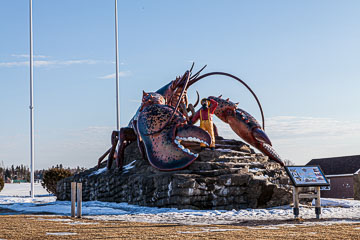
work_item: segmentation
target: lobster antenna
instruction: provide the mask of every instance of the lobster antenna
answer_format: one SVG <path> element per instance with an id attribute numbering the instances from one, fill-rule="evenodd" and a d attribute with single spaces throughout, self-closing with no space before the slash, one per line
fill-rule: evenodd
<path id="1" fill-rule="evenodd" d="M 191 76 L 190 80 L 191 80 L 197 77 L 207 66 L 206 64 L 204 67 L 200 69 L 197 73 L 192 76 Z"/>
<path id="2" fill-rule="evenodd" d="M 193 79 L 189 82 L 188 87 L 195 83 L 201 79 L 212 75 L 221 75 L 229 77 L 234 79 L 238 81 L 244 85 L 252 94 L 256 100 L 260 110 L 262 118 L 262 126 L 264 131 L 265 129 L 265 120 L 264 115 L 261 104 L 259 100 L 254 92 L 244 81 L 237 77 L 231 74 L 223 72 L 211 72 L 202 75 L 198 77 Z"/>
<path id="3" fill-rule="evenodd" d="M 193 69 L 195 63 L 193 62 L 191 67 L 189 71 L 190 72 L 190 76 Z"/>
<path id="4" fill-rule="evenodd" d="M 194 108 L 198 105 L 199 101 L 199 94 L 197 90 L 196 89 L 197 96 L 197 100 L 194 105 Z"/>

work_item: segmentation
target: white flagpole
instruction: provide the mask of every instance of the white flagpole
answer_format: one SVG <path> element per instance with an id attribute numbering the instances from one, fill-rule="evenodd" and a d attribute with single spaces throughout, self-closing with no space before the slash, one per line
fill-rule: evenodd
<path id="1" fill-rule="evenodd" d="M 29 5 L 30 13 L 29 11 L 30 19 L 30 108 L 30 147 L 31 145 L 30 154 L 31 161 L 30 163 L 31 173 L 30 178 L 31 176 L 31 188 L 30 192 L 31 198 L 34 198 L 34 116 L 33 95 L 33 43 L 32 22 L 32 0 L 29 0 Z"/>
<path id="2" fill-rule="evenodd" d="M 118 46 L 118 19 L 117 4 L 117 0 L 115 0 L 115 36 L 116 60 L 116 102 L 117 120 L 117 129 L 119 132 L 120 128 L 120 110 L 119 91 L 119 65 Z"/>

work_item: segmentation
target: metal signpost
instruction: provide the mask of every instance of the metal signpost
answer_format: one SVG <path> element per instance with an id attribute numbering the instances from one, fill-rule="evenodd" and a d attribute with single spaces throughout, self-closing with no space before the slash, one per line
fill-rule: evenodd
<path id="1" fill-rule="evenodd" d="M 29 0 L 29 5 L 30 25 L 30 107 L 29 105 L 30 111 L 30 162 L 31 176 L 30 174 L 31 182 L 31 187 L 30 194 L 31 198 L 34 198 L 34 146 L 34 114 L 33 93 L 33 44 L 32 23 L 32 0 Z"/>
<path id="2" fill-rule="evenodd" d="M 322 186 L 330 186 L 330 185 L 324 174 L 319 166 L 285 166 L 285 169 L 290 178 L 293 185 L 293 203 L 294 205 L 293 210 L 295 218 L 299 218 L 299 198 L 315 198 L 315 210 L 316 218 L 319 219 L 320 217 L 321 211 L 320 188 Z M 316 187 L 316 194 L 300 194 L 300 187 Z"/>
<path id="3" fill-rule="evenodd" d="M 116 54 L 115 52 L 116 62 L 116 104 L 117 122 L 117 131 L 121 130 L 120 129 L 120 112 L 119 93 L 119 65 L 118 46 L 118 23 L 117 4 L 117 0 L 115 0 L 115 48 Z"/>
<path id="4" fill-rule="evenodd" d="M 81 218 L 82 216 L 82 183 L 71 182 L 71 217 L 75 217 L 75 214 L 77 218 Z M 76 212 L 75 210 L 76 208 Z"/>
<path id="5" fill-rule="evenodd" d="M 117 4 L 117 0 L 115 0 L 115 48 L 116 54 L 115 52 L 116 64 L 116 109 L 117 123 L 118 139 L 120 139 L 120 107 L 119 90 L 120 86 L 119 88 L 119 65 L 118 46 L 118 15 Z"/>

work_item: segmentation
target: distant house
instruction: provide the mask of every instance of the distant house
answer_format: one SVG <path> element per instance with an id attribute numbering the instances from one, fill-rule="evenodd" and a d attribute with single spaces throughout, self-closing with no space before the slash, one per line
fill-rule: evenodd
<path id="1" fill-rule="evenodd" d="M 319 165 L 323 171 L 327 179 L 330 180 L 330 190 L 321 190 L 321 196 L 329 198 L 351 198 L 360 199 L 360 155 L 353 156 L 336 157 L 328 158 L 314 159 L 305 165 Z"/>

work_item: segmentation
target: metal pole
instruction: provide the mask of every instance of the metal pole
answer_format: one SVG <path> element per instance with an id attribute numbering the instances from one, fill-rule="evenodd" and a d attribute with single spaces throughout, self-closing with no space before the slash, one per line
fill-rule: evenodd
<path id="1" fill-rule="evenodd" d="M 115 0 L 115 36 L 116 60 L 116 102 L 117 120 L 117 129 L 119 132 L 120 128 L 120 111 L 119 92 L 119 65 L 118 46 L 118 21 L 117 4 L 117 0 Z"/>
<path id="2" fill-rule="evenodd" d="M 297 219 L 299 216 L 299 188 L 294 186 L 293 187 L 293 211 L 295 219 Z"/>
<path id="3" fill-rule="evenodd" d="M 320 219 L 321 211 L 321 199 L 320 186 L 317 186 L 316 189 L 316 193 L 317 197 L 315 201 L 315 210 L 316 218 L 319 219 Z"/>
<path id="4" fill-rule="evenodd" d="M 77 183 L 77 218 L 81 218 L 82 216 L 82 183 Z"/>
<path id="5" fill-rule="evenodd" d="M 76 199 L 76 182 L 71 182 L 71 217 L 75 217 L 75 211 L 76 203 L 75 205 Z"/>
<path id="6" fill-rule="evenodd" d="M 29 0 L 29 5 L 30 13 L 29 11 L 30 19 L 30 107 L 29 105 L 30 111 L 30 156 L 31 160 L 30 164 L 31 174 L 30 176 L 31 180 L 31 188 L 30 192 L 31 198 L 34 198 L 34 115 L 33 94 L 33 42 L 32 21 L 32 0 Z"/>

